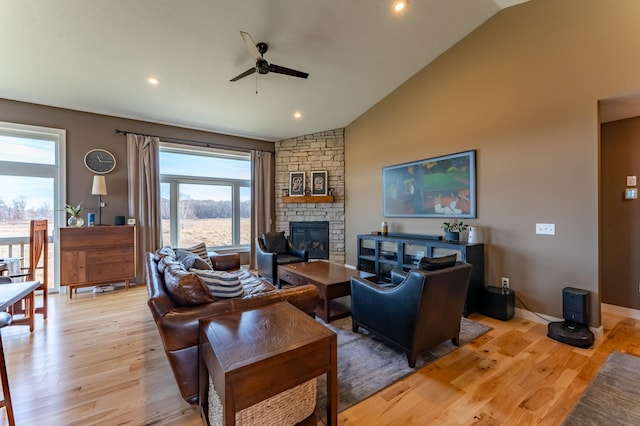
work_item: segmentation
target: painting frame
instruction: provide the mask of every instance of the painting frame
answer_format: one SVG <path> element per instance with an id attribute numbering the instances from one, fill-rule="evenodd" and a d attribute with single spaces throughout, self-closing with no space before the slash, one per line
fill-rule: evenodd
<path id="1" fill-rule="evenodd" d="M 294 197 L 298 196 L 301 197 L 305 195 L 305 172 L 289 172 L 289 196 Z"/>
<path id="2" fill-rule="evenodd" d="M 382 168 L 383 200 L 383 217 L 446 218 L 477 218 L 476 207 L 476 150 L 471 150 L 462 152 L 395 165 Z M 420 184 L 415 183 L 419 180 Z"/>
<path id="3" fill-rule="evenodd" d="M 311 171 L 310 185 L 311 187 L 311 196 L 324 196 L 328 195 L 328 171 Z"/>

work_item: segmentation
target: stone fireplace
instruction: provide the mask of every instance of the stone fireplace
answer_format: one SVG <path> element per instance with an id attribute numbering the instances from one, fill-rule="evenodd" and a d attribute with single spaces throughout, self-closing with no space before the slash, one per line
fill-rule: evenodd
<path id="1" fill-rule="evenodd" d="M 275 206 L 276 216 L 275 231 L 291 232 L 290 227 L 290 222 L 323 222 L 328 224 L 328 254 L 321 258 L 340 263 L 345 263 L 345 216 L 344 199 L 345 195 L 344 180 L 344 129 L 336 129 L 284 140 L 275 143 L 275 179 L 276 201 Z M 328 187 L 332 189 L 334 198 L 333 202 L 314 202 L 301 196 L 301 203 L 283 203 L 281 194 L 283 189 L 288 189 L 290 172 L 305 172 L 307 184 L 311 176 L 311 171 L 327 171 Z"/>
<path id="2" fill-rule="evenodd" d="M 289 223 L 290 229 L 289 234 L 293 241 L 294 246 L 298 249 L 303 249 L 309 251 L 309 259 L 329 259 L 329 221 L 293 221 Z"/>

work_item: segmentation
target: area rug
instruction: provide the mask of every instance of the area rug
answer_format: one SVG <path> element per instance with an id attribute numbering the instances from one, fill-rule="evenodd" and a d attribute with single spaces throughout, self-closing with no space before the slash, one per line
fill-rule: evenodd
<path id="1" fill-rule="evenodd" d="M 410 368 L 407 362 L 406 353 L 378 339 L 362 328 L 356 333 L 352 333 L 351 318 L 347 317 L 327 324 L 320 322 L 337 333 L 338 349 L 338 413 L 360 401 L 387 387 L 403 377 L 416 371 L 459 347 L 449 340 L 434 347 L 418 357 L 415 368 Z M 460 341 L 461 346 L 469 342 L 490 330 L 492 328 L 466 318 L 461 318 L 461 326 Z M 326 383 L 324 374 L 318 380 L 317 408 L 316 413 L 326 413 Z"/>
<path id="2" fill-rule="evenodd" d="M 640 419 L 640 358 L 635 356 L 619 352 L 613 352 L 609 356 L 576 405 L 565 420 L 564 425 L 640 425 Z"/>

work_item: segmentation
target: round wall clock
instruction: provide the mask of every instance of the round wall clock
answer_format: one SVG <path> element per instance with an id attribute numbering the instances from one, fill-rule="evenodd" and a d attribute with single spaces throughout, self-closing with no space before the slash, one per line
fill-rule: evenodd
<path id="1" fill-rule="evenodd" d="M 113 154 L 103 149 L 94 149 L 89 151 L 85 154 L 84 161 L 87 168 L 93 172 L 99 174 L 105 174 L 113 171 L 116 165 L 116 160 Z"/>

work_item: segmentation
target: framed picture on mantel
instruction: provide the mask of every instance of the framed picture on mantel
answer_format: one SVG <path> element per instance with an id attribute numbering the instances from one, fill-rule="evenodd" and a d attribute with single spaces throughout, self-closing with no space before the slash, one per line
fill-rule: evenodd
<path id="1" fill-rule="evenodd" d="M 476 218 L 476 171 L 475 150 L 421 160 L 383 168 L 383 213 L 385 217 L 459 218 Z"/>
<path id="2" fill-rule="evenodd" d="M 305 196 L 305 172 L 290 172 L 289 183 L 289 196 Z"/>
<path id="3" fill-rule="evenodd" d="M 318 196 L 326 196 L 328 191 L 327 184 L 328 175 L 327 171 L 311 171 L 311 195 Z"/>

